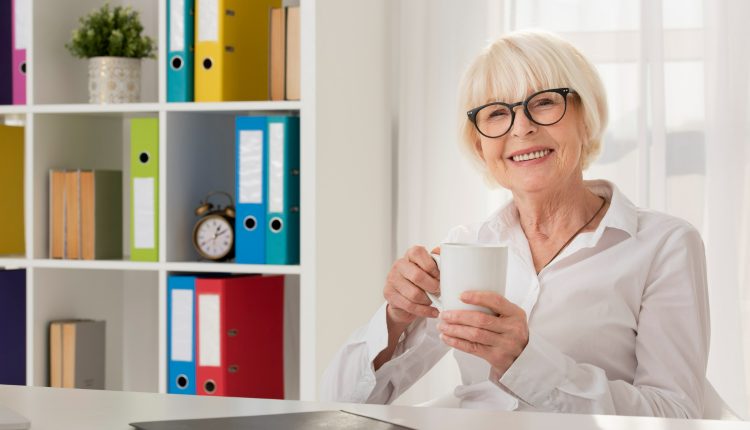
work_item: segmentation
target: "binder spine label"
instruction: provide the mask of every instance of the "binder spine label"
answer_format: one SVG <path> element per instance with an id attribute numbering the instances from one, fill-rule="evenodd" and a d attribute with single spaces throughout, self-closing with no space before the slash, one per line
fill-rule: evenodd
<path id="1" fill-rule="evenodd" d="M 140 249 L 150 249 L 155 247 L 155 184 L 154 178 L 133 178 L 134 206 L 134 243 L 134 247 Z"/>
<path id="2" fill-rule="evenodd" d="M 219 0 L 198 0 L 198 6 L 198 40 L 200 42 L 218 42 L 219 38 L 218 35 L 219 31 L 218 27 L 219 13 Z"/>
<path id="3" fill-rule="evenodd" d="M 263 177 L 263 132 L 255 130 L 240 130 L 239 167 L 239 203 L 262 203 L 263 191 L 262 193 Z"/>
<path id="4" fill-rule="evenodd" d="M 174 289 L 172 292 L 172 313 L 171 317 L 172 335 L 170 348 L 171 350 L 171 357 L 173 361 L 180 361 L 189 362 L 193 361 L 193 323 L 192 319 L 193 311 L 193 291 L 185 289 Z"/>
<path id="5" fill-rule="evenodd" d="M 200 349 L 199 354 L 199 366 L 210 366 L 217 367 L 221 366 L 220 305 L 220 297 L 216 294 L 200 294 L 198 303 L 199 309 L 199 323 L 198 332 Z"/>
<path id="6" fill-rule="evenodd" d="M 280 123 L 270 123 L 269 126 L 269 186 L 269 212 L 278 213 L 284 211 L 284 172 L 285 168 L 284 163 L 284 124 Z"/>
<path id="7" fill-rule="evenodd" d="M 170 26 L 169 30 L 170 46 L 170 52 L 177 52 L 185 50 L 185 22 L 184 18 L 185 10 L 185 0 L 170 0 Z"/>
<path id="8" fill-rule="evenodd" d="M 14 5 L 14 44 L 15 49 L 20 50 L 24 50 L 28 48 L 29 30 L 29 23 L 28 23 L 30 11 L 30 7 L 31 0 L 15 0 Z"/>

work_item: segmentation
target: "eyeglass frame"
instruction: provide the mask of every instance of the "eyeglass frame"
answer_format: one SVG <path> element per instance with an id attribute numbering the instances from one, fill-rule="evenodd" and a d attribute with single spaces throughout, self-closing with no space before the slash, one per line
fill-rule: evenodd
<path id="1" fill-rule="evenodd" d="M 510 132 L 514 124 L 516 113 L 515 108 L 522 105 L 524 113 L 530 121 L 541 126 L 548 126 L 556 124 L 563 119 L 567 110 L 567 96 L 570 94 L 576 94 L 576 91 L 566 87 L 561 88 L 547 89 L 535 92 L 522 101 L 510 104 L 503 102 L 492 102 L 472 109 L 467 112 L 468 119 L 473 123 L 477 131 L 482 135 L 488 138 L 498 138 L 503 136 Z M 559 119 L 551 123 L 545 124 L 536 121 L 532 117 L 528 109 L 528 105 L 529 101 L 538 95 L 546 92 L 554 92 L 562 95 L 565 103 L 563 112 Z M 507 107 L 511 113 L 511 121 L 507 130 L 503 133 L 497 136 L 489 136 L 481 131 L 477 123 L 476 116 L 480 110 L 493 105 L 499 105 Z"/>

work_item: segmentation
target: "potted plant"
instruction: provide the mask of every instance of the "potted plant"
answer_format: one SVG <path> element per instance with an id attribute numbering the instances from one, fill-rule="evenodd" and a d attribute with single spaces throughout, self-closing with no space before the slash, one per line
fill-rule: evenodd
<path id="1" fill-rule="evenodd" d="M 111 9 L 109 3 L 79 19 L 80 27 L 73 31 L 71 41 L 65 45 L 74 57 L 89 59 L 89 103 L 121 103 L 138 102 L 140 97 L 140 71 L 142 58 L 155 58 L 155 45 L 150 37 L 142 35 L 143 29 L 138 12 L 129 7 L 116 6 Z"/>

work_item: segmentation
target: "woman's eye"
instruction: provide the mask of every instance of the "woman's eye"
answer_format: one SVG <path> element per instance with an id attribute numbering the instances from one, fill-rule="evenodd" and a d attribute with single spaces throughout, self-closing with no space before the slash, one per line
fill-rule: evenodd
<path id="1" fill-rule="evenodd" d="M 508 114 L 506 110 L 493 110 L 489 115 L 490 118 L 503 116 Z"/>

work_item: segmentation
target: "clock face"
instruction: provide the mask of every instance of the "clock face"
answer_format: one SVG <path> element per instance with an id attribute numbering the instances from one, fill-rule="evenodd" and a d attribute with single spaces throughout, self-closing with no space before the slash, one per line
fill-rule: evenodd
<path id="1" fill-rule="evenodd" d="M 195 243 L 200 253 L 205 257 L 211 259 L 220 259 L 227 255 L 231 250 L 233 243 L 233 230 L 229 222 L 223 217 L 216 215 L 211 215 L 201 220 L 195 231 Z"/>

